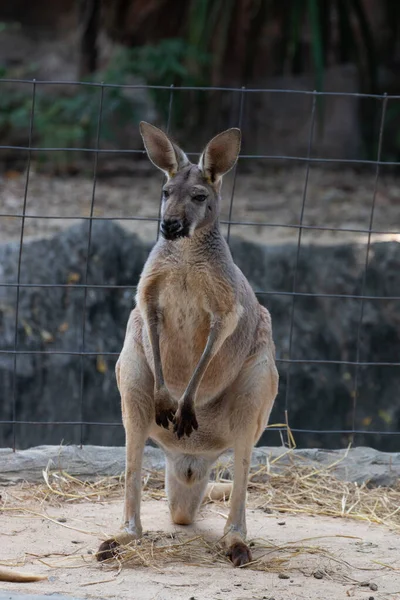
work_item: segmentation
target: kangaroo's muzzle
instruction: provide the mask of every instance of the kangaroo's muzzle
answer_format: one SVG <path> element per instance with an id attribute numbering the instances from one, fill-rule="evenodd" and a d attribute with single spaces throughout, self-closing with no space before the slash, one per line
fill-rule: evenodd
<path id="1" fill-rule="evenodd" d="M 174 240 L 183 237 L 188 237 L 189 233 L 189 229 L 188 225 L 184 222 L 178 219 L 163 219 L 160 226 L 160 230 L 164 238 L 168 240 Z"/>

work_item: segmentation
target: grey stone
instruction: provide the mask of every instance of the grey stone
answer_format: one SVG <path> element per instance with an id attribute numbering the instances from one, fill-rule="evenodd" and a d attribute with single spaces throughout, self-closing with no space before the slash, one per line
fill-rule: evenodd
<path id="1" fill-rule="evenodd" d="M 42 471 L 48 467 L 52 469 L 62 469 L 73 475 L 88 478 L 99 476 L 109 476 L 120 475 L 125 470 L 125 451 L 124 447 L 70 446 L 43 446 L 14 452 L 9 449 L 0 449 L 0 483 L 4 484 L 22 481 L 36 482 L 43 479 Z M 395 485 L 400 477 L 400 453 L 384 453 L 368 448 L 359 447 L 348 451 L 293 450 L 294 458 L 301 457 L 303 464 L 313 465 L 317 470 L 328 466 L 332 473 L 342 480 L 360 483 L 366 482 L 370 485 Z M 262 447 L 254 449 L 251 463 L 254 468 L 281 457 L 272 467 L 275 473 L 292 464 L 293 457 L 283 456 L 288 450 L 283 447 Z M 147 445 L 144 454 L 143 468 L 149 470 L 162 470 L 165 466 L 164 454 L 162 450 Z M 225 452 L 218 461 L 218 467 L 223 466 L 231 473 L 232 465 L 232 452 Z"/>
<path id="2" fill-rule="evenodd" d="M 145 245 L 119 227 L 109 222 L 94 221 L 92 231 L 88 284 L 133 286 L 131 289 L 110 289 L 88 288 L 86 302 L 85 350 L 94 354 L 83 359 L 78 355 L 68 353 L 82 350 L 82 327 L 84 303 L 84 290 L 69 288 L 21 288 L 18 327 L 18 349 L 30 351 L 37 350 L 48 352 L 57 350 L 68 354 L 18 355 L 16 363 L 16 399 L 17 419 L 25 421 L 95 421 L 116 422 L 116 427 L 82 426 L 84 439 L 100 445 L 107 442 L 116 445 L 124 443 L 119 400 L 115 382 L 114 367 L 117 358 L 95 353 L 103 351 L 119 353 L 128 316 L 133 306 L 134 288 L 149 250 Z M 23 250 L 21 268 L 21 282 L 28 283 L 83 284 L 85 275 L 88 238 L 88 223 L 71 228 L 54 238 L 27 243 Z M 81 432 L 80 425 L 46 426 L 21 424 L 17 426 L 17 446 L 26 447 L 44 442 L 58 444 L 63 440 L 79 444 Z M 0 349 L 11 350 L 14 346 L 16 299 L 15 287 L 0 287 Z M 13 378 L 14 356 L 0 353 L 0 420 L 12 420 Z M 10 243 L 0 246 L 0 281 L 12 283 L 17 280 L 18 244 Z M 0 429 L 0 446 L 11 445 L 12 427 L 4 424 Z M 84 403 L 80 402 L 81 381 L 83 381 Z"/>
<path id="3" fill-rule="evenodd" d="M 125 468 L 125 451 L 123 447 L 79 446 L 43 446 L 14 452 L 9 449 L 0 449 L 0 483 L 14 482 L 23 480 L 33 482 L 39 481 L 43 478 L 42 471 L 48 467 L 52 469 L 62 469 L 71 474 L 88 477 L 121 475 Z M 157 448 L 146 446 L 143 467 L 150 470 L 156 470 L 163 469 L 165 465 L 164 457 L 162 451 Z"/>
<path id="4" fill-rule="evenodd" d="M 115 356 L 102 356 L 102 351 L 118 354 L 122 347 L 127 320 L 133 304 L 134 289 L 150 247 L 112 222 L 94 221 L 93 225 L 88 276 L 88 285 L 133 286 L 129 289 L 87 288 L 84 350 L 93 354 L 81 358 L 84 299 L 84 289 L 21 287 L 18 321 L 18 350 L 44 351 L 48 354 L 19 354 L 16 361 L 15 410 L 17 421 L 33 421 L 40 424 L 21 423 L 16 426 L 16 447 L 23 448 L 44 444 L 86 444 L 116 446 L 124 444 L 119 396 L 114 375 Z M 357 333 L 360 311 L 360 300 L 298 295 L 295 300 L 292 358 L 301 361 L 291 365 L 290 389 L 287 390 L 287 363 L 278 363 L 280 374 L 279 394 L 269 423 L 284 423 L 287 400 L 289 419 L 298 448 L 335 448 L 348 446 L 349 436 L 339 433 L 320 434 L 317 430 L 340 431 L 352 428 L 355 367 L 334 361 L 354 361 L 356 357 Z M 60 233 L 53 238 L 25 243 L 22 256 L 21 279 L 23 283 L 63 284 L 85 282 L 88 222 Z M 300 253 L 297 277 L 297 292 L 356 295 L 361 292 L 366 247 L 353 244 L 324 247 L 303 246 Z M 398 397 L 399 367 L 370 367 L 359 367 L 359 382 L 355 416 L 356 428 L 387 431 L 400 431 L 400 403 L 394 400 Z M 256 290 L 291 292 L 297 251 L 296 245 L 266 246 L 232 238 L 231 245 L 234 258 Z M 364 301 L 364 316 L 361 332 L 360 361 L 365 362 L 395 362 L 399 357 L 400 333 L 397 301 L 368 300 Z M 371 243 L 365 290 L 367 296 L 400 296 L 400 243 Z M 258 296 L 271 312 L 278 359 L 288 359 L 292 296 L 279 294 Z M 0 287 L 0 350 L 14 350 L 16 287 Z M 14 376 L 14 355 L 2 353 L 0 357 L 0 421 L 13 421 Z M 0 244 L 0 282 L 11 284 L 17 279 L 18 243 Z M 398 450 L 398 435 L 357 434 L 354 445 L 372 446 L 384 451 Z M 0 425 L 0 446 L 13 446 L 13 428 L 11 422 Z M 279 433 L 270 429 L 263 434 L 260 444 L 271 446 L 281 444 Z M 329 364 L 303 363 L 304 359 L 333 361 Z M 92 423 L 112 422 L 113 427 Z M 49 420 L 60 423 L 46 425 Z M 303 434 L 295 429 L 309 430 Z M 65 354 L 53 354 L 58 349 Z"/>

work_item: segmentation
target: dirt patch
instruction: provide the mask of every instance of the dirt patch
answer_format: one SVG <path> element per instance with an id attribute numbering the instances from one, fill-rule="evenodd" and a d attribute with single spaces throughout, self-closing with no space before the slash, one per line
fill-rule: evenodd
<path id="1" fill-rule="evenodd" d="M 78 597 L 137 598 L 147 600 L 156 599 L 202 599 L 230 597 L 234 600 L 306 598 L 311 600 L 325 598 L 396 598 L 400 592 L 400 578 L 398 572 L 398 555 L 399 535 L 387 527 L 373 524 L 365 520 L 307 515 L 297 494 L 299 511 L 294 510 L 296 490 L 292 494 L 290 514 L 268 502 L 268 494 L 262 495 L 256 485 L 250 487 L 248 502 L 248 534 L 255 562 L 244 569 L 234 569 L 222 551 L 219 543 L 228 510 L 226 502 L 210 503 L 203 506 L 194 526 L 181 527 L 171 524 L 167 503 L 162 489 L 162 477 L 146 478 L 142 515 L 146 537 L 130 551 L 133 558 L 126 564 L 99 565 L 93 557 L 100 541 L 119 529 L 122 510 L 122 482 L 116 478 L 83 488 L 70 480 L 67 487 L 56 487 L 54 475 L 49 480 L 53 491 L 42 485 L 22 484 L 5 488 L 2 493 L 2 518 L 0 530 L 4 542 L 0 548 L 0 565 L 47 575 L 49 580 L 32 584 L 2 584 L 5 590 L 52 594 L 67 593 Z M 87 497 L 76 497 L 84 489 Z"/>
<path id="2" fill-rule="evenodd" d="M 245 221 L 252 225 L 231 225 L 230 234 L 265 243 L 280 243 L 298 240 L 298 228 L 287 226 L 299 224 L 307 166 L 270 168 L 251 173 L 245 172 L 239 165 L 233 199 L 232 222 Z M 313 229 L 303 230 L 302 243 L 344 243 L 352 241 L 365 242 L 367 235 L 350 230 L 368 230 L 375 183 L 375 168 L 358 173 L 350 169 L 328 170 L 312 165 L 310 169 L 303 223 L 311 227 L 339 227 L 350 231 L 336 232 Z M 162 175 L 140 163 L 131 167 L 133 173 L 127 177 L 97 178 L 93 213 L 95 217 L 111 217 L 150 242 L 156 239 L 157 222 L 144 220 L 158 218 Z M 26 213 L 31 216 L 25 219 L 25 239 L 49 236 L 89 215 L 93 190 L 92 177 L 57 177 L 38 174 L 32 169 L 29 181 Z M 372 241 L 400 239 L 400 215 L 398 209 L 400 198 L 400 180 L 382 170 L 378 183 L 373 224 L 373 230 L 395 232 L 387 235 L 374 234 Z M 26 178 L 24 174 L 9 172 L 2 177 L 1 212 L 0 223 L 0 240 L 20 239 L 21 218 L 14 216 L 22 213 Z M 233 174 L 228 174 L 223 189 L 222 220 L 228 220 L 233 189 Z"/>

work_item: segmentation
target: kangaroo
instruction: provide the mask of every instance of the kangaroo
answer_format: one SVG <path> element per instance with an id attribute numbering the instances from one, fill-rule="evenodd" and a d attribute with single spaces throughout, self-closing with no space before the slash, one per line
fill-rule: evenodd
<path id="1" fill-rule="evenodd" d="M 191 524 L 205 495 L 212 465 L 225 450 L 234 448 L 234 476 L 230 499 L 230 510 L 223 537 L 227 554 L 236 567 L 253 560 L 246 542 L 245 500 L 252 449 L 266 426 L 278 390 L 278 375 L 275 365 L 275 352 L 269 311 L 260 305 L 248 281 L 233 261 L 229 248 L 219 228 L 220 193 L 222 178 L 236 163 L 240 149 L 241 134 L 239 129 L 233 128 L 219 134 L 208 143 L 197 165 L 191 163 L 183 151 L 161 130 L 145 122 L 140 122 L 140 132 L 150 161 L 167 175 L 167 181 L 163 187 L 160 238 L 152 250 L 141 274 L 136 297 L 136 306 L 130 314 L 123 348 L 116 366 L 116 376 L 122 402 L 122 414 L 126 437 L 126 467 L 124 531 L 102 543 L 97 554 L 98 561 L 114 555 L 117 547 L 143 535 L 140 514 L 142 457 L 146 441 L 149 437 L 164 450 L 166 458 L 166 492 L 173 523 L 183 525 Z"/>

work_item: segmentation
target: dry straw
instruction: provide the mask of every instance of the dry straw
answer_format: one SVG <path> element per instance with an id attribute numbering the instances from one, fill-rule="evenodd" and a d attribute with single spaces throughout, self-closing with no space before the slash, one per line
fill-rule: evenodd
<path id="1" fill-rule="evenodd" d="M 396 531 L 400 531 L 400 488 L 369 487 L 367 483 L 360 485 L 343 481 L 335 477 L 335 470 L 339 463 L 345 460 L 347 452 L 339 460 L 327 467 L 317 468 L 293 452 L 294 442 L 289 430 L 289 438 L 292 446 L 278 457 L 251 471 L 247 506 L 272 514 L 282 513 L 344 518 L 378 524 Z M 120 569 L 123 565 L 144 566 L 159 570 L 165 569 L 166 564 L 180 562 L 189 565 L 199 565 L 213 567 L 230 562 L 223 551 L 222 540 L 207 540 L 203 537 L 151 532 L 138 541 L 120 548 L 117 559 L 103 563 L 103 568 Z M 26 484 L 21 488 L 12 492 L 14 502 L 3 503 L 0 512 L 36 514 L 53 521 L 57 521 L 19 502 L 27 497 L 48 506 L 80 502 L 102 502 L 122 500 L 124 476 L 106 477 L 90 482 L 73 476 L 61 469 L 52 470 L 50 464 L 43 473 L 44 483 L 34 486 Z M 298 540 L 281 546 L 264 539 L 250 540 L 255 559 L 246 568 L 274 572 L 300 570 L 310 575 L 318 568 L 327 576 L 348 582 L 352 581 L 348 564 L 316 543 L 323 538 Z M 164 487 L 164 476 L 162 472 L 148 471 L 143 475 L 143 499 L 161 500 L 165 498 Z M 216 466 L 214 474 L 217 483 L 228 483 L 229 464 Z M 204 500 L 222 508 L 217 509 L 221 515 L 228 502 L 221 493 L 219 501 L 214 492 L 211 498 Z M 75 556 L 70 556 L 77 566 L 87 564 Z M 98 532 L 78 531 L 98 536 Z M 308 555 L 306 561 L 298 559 L 304 554 Z M 57 564 L 45 563 L 54 568 Z"/>

